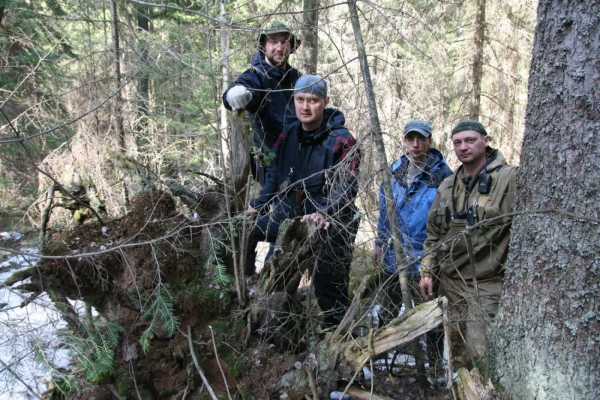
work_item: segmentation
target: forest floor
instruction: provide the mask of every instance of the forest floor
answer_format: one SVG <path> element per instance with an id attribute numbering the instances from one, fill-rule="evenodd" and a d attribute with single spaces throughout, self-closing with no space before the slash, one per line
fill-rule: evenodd
<path id="1" fill-rule="evenodd" d="M 125 369 L 138 368 L 134 375 L 152 383 L 153 391 L 146 393 L 136 387 L 139 398 L 180 399 L 192 394 L 207 396 L 206 390 L 199 387 L 190 387 L 190 374 L 197 375 L 195 369 L 190 370 L 188 361 L 190 350 L 185 328 L 190 325 L 194 334 L 194 347 L 208 381 L 220 398 L 226 398 L 229 390 L 233 399 L 269 399 L 272 388 L 278 387 L 282 376 L 293 367 L 294 363 L 306 356 L 274 353 L 266 343 L 256 340 L 251 341 L 249 347 L 242 346 L 244 331 L 236 331 L 228 321 L 236 313 L 235 309 L 222 309 L 208 318 L 191 304 L 176 303 L 181 315 L 179 332 L 171 339 L 155 337 L 150 352 L 144 357 L 134 355 L 139 360 L 133 364 L 125 361 L 126 340 L 117 354 L 120 365 Z M 357 376 L 354 384 L 364 391 L 371 391 L 395 400 L 429 399 L 434 400 L 447 400 L 452 398 L 450 391 L 436 384 L 423 390 L 417 376 L 414 360 L 410 357 L 390 354 L 390 359 L 394 359 L 393 368 L 387 366 L 385 360 L 376 360 L 372 374 L 367 367 Z M 182 218 L 170 212 L 170 204 L 160 203 L 164 219 L 160 225 L 153 225 L 146 211 L 137 216 L 135 211 L 122 218 L 108 222 L 108 228 L 98 234 L 99 227 L 94 224 L 87 224 L 54 237 L 57 242 L 68 241 L 67 246 L 71 252 L 87 253 L 92 248 L 101 248 L 103 235 L 106 231 L 113 237 L 130 237 L 131 227 L 143 225 L 146 233 L 157 237 L 170 229 L 170 225 L 176 226 L 182 223 Z M 118 376 L 115 382 L 97 386 L 87 386 L 68 397 L 72 399 L 120 399 L 118 384 Z M 157 264 L 141 249 L 127 250 L 125 257 L 137 264 L 136 269 L 141 273 L 147 269 L 153 270 Z M 246 368 L 241 371 L 233 371 L 232 358 L 218 362 L 219 357 L 227 357 L 220 352 L 229 347 L 236 353 L 243 351 Z M 177 255 L 177 274 L 192 270 L 197 262 L 194 256 Z M 227 345 L 220 348 L 218 356 L 211 342 L 210 325 L 216 328 L 220 324 L 224 326 L 218 339 Z M 24 229 L 29 239 L 22 242 L 13 241 L 0 243 L 0 247 L 19 248 L 30 244 L 35 233 L 29 229 Z M 363 273 L 360 269 L 366 262 L 358 262 L 353 269 L 354 281 Z M 98 264 L 107 266 L 114 262 L 114 258 L 97 256 Z M 82 374 L 81 368 L 71 364 L 69 373 Z M 135 329 L 127 331 L 127 335 L 138 338 L 140 332 Z M 137 209 L 157 209 L 157 203 L 151 207 L 141 206 Z M 198 244 L 191 240 L 187 246 L 198 248 Z M 342 392 L 333 392 L 330 398 L 335 398 Z M 123 319 L 126 326 L 131 317 Z M 8 258 L 9 254 L 2 254 L 2 258 Z M 351 396 L 345 396 L 349 400 L 356 398 Z M 173 273 L 165 268 L 167 275 Z M 172 219 L 165 219 L 170 214 Z M 167 254 L 167 258 L 174 258 Z"/>

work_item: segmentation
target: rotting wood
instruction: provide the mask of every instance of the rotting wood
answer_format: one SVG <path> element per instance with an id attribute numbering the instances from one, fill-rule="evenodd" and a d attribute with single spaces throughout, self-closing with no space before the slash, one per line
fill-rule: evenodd
<path id="1" fill-rule="evenodd" d="M 372 338 L 366 337 L 353 338 L 348 341 L 335 343 L 330 340 L 331 334 L 311 349 L 311 353 L 317 361 L 317 382 L 323 393 L 330 389 L 331 376 L 342 378 L 348 381 L 346 393 L 353 387 L 352 382 L 357 374 L 370 359 L 393 349 L 412 343 L 424 334 L 434 329 L 443 323 L 443 304 L 447 301 L 444 296 L 416 307 L 402 316 L 392 320 L 389 324 L 375 332 Z M 301 369 L 288 372 L 282 379 L 285 384 L 285 394 L 291 399 L 299 399 L 311 394 L 306 383 L 306 372 Z M 372 345 L 369 344 L 372 339 Z"/>
<path id="2" fill-rule="evenodd" d="M 481 375 L 476 367 L 469 372 L 466 368 L 460 368 L 458 371 L 458 389 L 460 400 L 493 400 L 497 398 L 497 393 L 490 379 L 486 384 L 483 384 Z"/>
<path id="3" fill-rule="evenodd" d="M 441 306 L 443 297 L 429 302 L 421 304 L 405 314 L 393 320 L 383 328 L 377 331 L 373 338 L 372 355 L 367 345 L 366 338 L 358 338 L 357 342 L 362 344 L 361 348 L 357 350 L 354 346 L 348 346 L 344 351 L 344 358 L 347 363 L 355 368 L 361 368 L 371 358 L 387 352 L 393 349 L 410 343 L 426 333 L 434 329 L 443 322 L 443 312 Z"/>

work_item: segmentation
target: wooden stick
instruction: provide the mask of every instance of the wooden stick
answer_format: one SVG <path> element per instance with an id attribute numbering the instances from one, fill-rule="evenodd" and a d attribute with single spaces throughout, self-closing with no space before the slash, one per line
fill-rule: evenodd
<path id="1" fill-rule="evenodd" d="M 206 378 L 202 369 L 199 364 L 194 351 L 193 346 L 191 328 L 188 324 L 187 329 L 187 336 L 190 350 L 193 361 L 198 372 L 202 380 L 213 400 L 218 400 L 218 399 Z"/>
<path id="2" fill-rule="evenodd" d="M 212 327 L 213 326 L 209 326 L 211 333 L 212 340 L 215 353 L 215 357 L 219 368 L 222 375 L 229 399 L 232 400 L 232 398 L 229 389 L 226 377 L 222 368 L 218 355 L 215 338 L 214 331 Z"/>

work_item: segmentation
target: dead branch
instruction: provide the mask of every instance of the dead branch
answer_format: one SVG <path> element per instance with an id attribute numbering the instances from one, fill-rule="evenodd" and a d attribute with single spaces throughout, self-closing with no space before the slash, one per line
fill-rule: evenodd
<path id="1" fill-rule="evenodd" d="M 212 388 L 206 378 L 202 369 L 199 364 L 193 348 L 192 336 L 191 332 L 191 328 L 188 324 L 187 329 L 187 336 L 191 355 L 196 368 L 203 382 L 206 386 L 213 400 L 218 400 Z"/>
<path id="2" fill-rule="evenodd" d="M 214 332 L 214 331 L 211 325 L 209 327 L 211 334 L 215 356 L 219 369 L 222 375 L 229 399 L 231 400 L 232 399 L 226 377 L 223 370 L 219 359 L 218 354 L 215 337 Z"/>

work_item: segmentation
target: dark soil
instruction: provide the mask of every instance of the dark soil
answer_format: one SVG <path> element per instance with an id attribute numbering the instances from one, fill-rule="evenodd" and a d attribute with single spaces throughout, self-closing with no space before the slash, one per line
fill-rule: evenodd
<path id="1" fill-rule="evenodd" d="M 176 211 L 175 201 L 163 192 L 146 193 L 134 200 L 131 212 L 102 226 L 92 220 L 79 227 L 52 232 L 42 251 L 45 255 L 70 257 L 43 260 L 39 265 L 38 285 L 51 292 L 54 302 L 65 304 L 67 299 L 83 300 L 101 314 L 101 320 L 116 323 L 123 328 L 115 354 L 114 371 L 95 384 L 83 381 L 83 371 L 79 365 L 69 373 L 80 378 L 80 392 L 70 394 L 68 398 L 84 400 L 137 398 L 146 399 L 210 399 L 209 390 L 200 377 L 200 370 L 219 399 L 278 399 L 282 376 L 306 358 L 306 354 L 279 353 L 268 343 L 257 337 L 248 335 L 245 316 L 236 301 L 235 289 L 232 284 L 216 284 L 215 267 L 211 262 L 212 238 L 225 236 L 219 222 L 224 218 L 224 202 L 221 193 L 216 191 L 205 194 L 200 219 L 192 220 Z M 392 399 L 451 399 L 451 394 L 445 389 L 432 387 L 422 391 L 413 366 L 396 365 L 391 374 L 384 366 L 376 367 L 373 379 L 365 380 L 360 373 L 353 384 Z M 178 318 L 179 326 L 172 335 L 155 315 L 146 313 L 156 296 L 155 291 L 159 282 L 165 286 L 171 299 L 173 314 Z M 140 338 L 148 328 L 152 329 L 150 347 L 145 354 L 140 345 Z M 85 336 L 85 329 L 72 319 L 67 318 L 72 332 Z M 198 368 L 193 362 L 192 351 L 198 361 Z"/>

